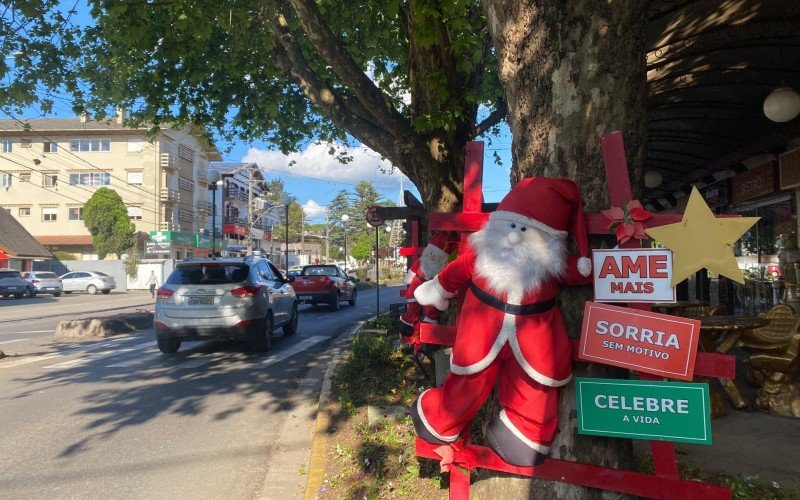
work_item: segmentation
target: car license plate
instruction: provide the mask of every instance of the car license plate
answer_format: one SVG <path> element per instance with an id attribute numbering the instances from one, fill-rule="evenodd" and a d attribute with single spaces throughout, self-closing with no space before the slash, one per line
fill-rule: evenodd
<path id="1" fill-rule="evenodd" d="M 214 305 L 214 297 L 189 297 L 189 305 Z"/>
<path id="2" fill-rule="evenodd" d="M 300 295 L 299 298 L 301 300 L 311 300 L 312 298 L 312 296 L 308 295 Z"/>
<path id="3" fill-rule="evenodd" d="M 11 286 L 10 288 L 9 286 L 9 290 L 16 290 L 19 288 L 15 286 Z"/>

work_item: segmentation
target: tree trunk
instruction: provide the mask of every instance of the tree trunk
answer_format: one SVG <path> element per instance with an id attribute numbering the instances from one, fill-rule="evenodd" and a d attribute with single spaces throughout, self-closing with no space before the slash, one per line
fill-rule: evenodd
<path id="1" fill-rule="evenodd" d="M 577 182 L 581 189 L 587 212 L 596 212 L 609 206 L 608 192 L 600 146 L 601 133 L 623 130 L 631 176 L 636 194 L 644 159 L 646 78 L 644 42 L 645 1 L 605 2 L 594 0 L 482 0 L 499 62 L 499 76 L 507 96 L 509 125 L 513 136 L 511 183 L 530 176 L 567 177 Z M 618 439 L 593 438 L 577 435 L 574 383 L 562 389 L 560 400 L 560 431 L 551 448 L 551 457 L 630 469 L 633 465 L 630 441 Z M 556 482 L 494 476 L 473 485 L 474 498 L 598 498 L 601 492 Z M 591 288 L 564 288 L 560 297 L 561 308 L 571 335 L 578 337 L 584 301 L 591 298 Z M 619 377 L 621 371 L 599 365 L 575 364 L 575 376 Z M 596 237 L 595 246 L 603 243 Z"/>

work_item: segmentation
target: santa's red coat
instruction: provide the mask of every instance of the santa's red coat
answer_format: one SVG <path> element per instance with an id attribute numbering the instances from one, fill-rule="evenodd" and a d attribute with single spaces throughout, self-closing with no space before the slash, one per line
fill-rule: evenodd
<path id="1" fill-rule="evenodd" d="M 562 386 L 570 380 L 572 368 L 571 347 L 559 308 L 555 306 L 541 313 L 513 315 L 489 305 L 479 299 L 469 287 L 471 283 L 504 302 L 509 302 L 508 297 L 493 291 L 485 279 L 475 273 L 476 255 L 472 249 L 468 250 L 449 264 L 434 278 L 445 292 L 455 294 L 464 287 L 466 290 L 459 317 L 451 361 L 451 372 L 461 375 L 470 375 L 481 371 L 489 366 L 507 342 L 519 364 L 530 377 L 541 384 L 554 387 Z M 568 256 L 563 277 L 544 282 L 537 290 L 525 293 L 519 305 L 535 304 L 553 299 L 558 295 L 560 284 L 575 285 L 592 283 L 592 276 L 584 277 L 577 270 L 577 256 Z"/>

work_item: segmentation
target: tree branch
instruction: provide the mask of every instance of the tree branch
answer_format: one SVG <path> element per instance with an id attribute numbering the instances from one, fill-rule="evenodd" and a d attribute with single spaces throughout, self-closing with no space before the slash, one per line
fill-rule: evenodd
<path id="1" fill-rule="evenodd" d="M 312 103 L 320 108 L 339 128 L 346 130 L 359 140 L 381 154 L 391 159 L 399 167 L 404 166 L 405 158 L 396 147 L 397 141 L 393 135 L 371 121 L 352 111 L 346 100 L 335 91 L 312 70 L 302 53 L 301 47 L 287 27 L 285 18 L 278 14 L 270 26 L 270 31 L 276 45 L 272 52 L 276 64 L 292 78 Z"/>
<path id="2" fill-rule="evenodd" d="M 358 66 L 338 39 L 330 29 L 316 2 L 312 0 L 289 0 L 305 32 L 317 53 L 330 65 L 332 69 L 352 91 L 365 108 L 369 110 L 383 128 L 392 134 L 399 140 L 409 140 L 415 135 L 410 123 L 394 106 L 391 101 L 367 76 L 362 69 Z"/>
<path id="3" fill-rule="evenodd" d="M 501 99 L 496 109 L 485 119 L 473 129 L 472 137 L 473 139 L 480 136 L 493 126 L 496 125 L 507 116 L 507 105 L 505 100 Z"/>

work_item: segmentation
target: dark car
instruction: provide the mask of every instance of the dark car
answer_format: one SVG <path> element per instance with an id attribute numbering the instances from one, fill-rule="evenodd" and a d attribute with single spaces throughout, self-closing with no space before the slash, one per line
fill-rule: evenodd
<path id="1" fill-rule="evenodd" d="M 5 268 L 0 270 L 0 296 L 7 298 L 12 296 L 16 299 L 20 299 L 24 297 L 32 297 L 36 295 L 36 290 L 34 286 L 23 278 L 19 271 L 12 269 Z"/>
<path id="2" fill-rule="evenodd" d="M 155 333 L 159 349 L 165 353 L 173 353 L 178 350 L 182 341 L 219 339 L 248 340 L 258 352 L 270 350 L 273 330 L 281 326 L 285 335 L 292 335 L 297 331 L 298 317 L 297 299 L 290 284 L 294 278 L 284 278 L 268 259 L 225 258 L 221 259 L 203 258 L 180 262 L 157 292 L 154 321 Z"/>

